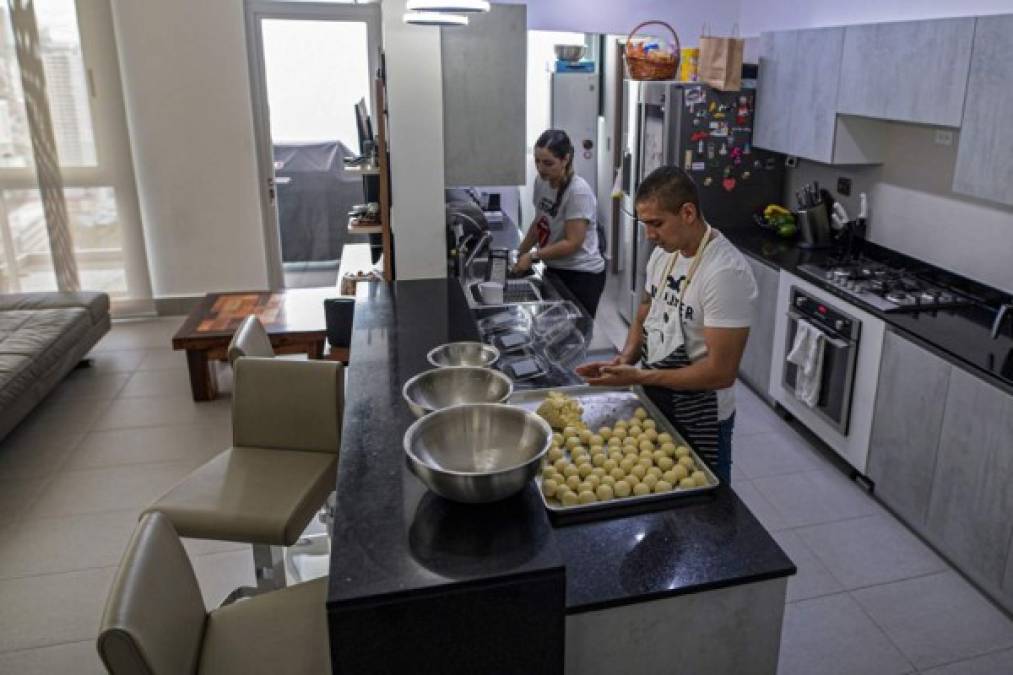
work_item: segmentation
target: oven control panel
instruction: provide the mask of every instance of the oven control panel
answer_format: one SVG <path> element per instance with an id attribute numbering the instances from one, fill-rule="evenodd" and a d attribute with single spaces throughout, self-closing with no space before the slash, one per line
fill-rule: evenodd
<path id="1" fill-rule="evenodd" d="M 791 304 L 795 311 L 807 319 L 849 340 L 857 339 L 860 326 L 859 322 L 849 315 L 793 286 L 791 293 Z"/>

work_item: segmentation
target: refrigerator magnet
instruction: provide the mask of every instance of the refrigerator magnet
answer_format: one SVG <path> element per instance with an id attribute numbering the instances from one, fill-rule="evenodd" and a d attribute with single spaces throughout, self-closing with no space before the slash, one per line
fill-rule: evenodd
<path id="1" fill-rule="evenodd" d="M 713 178 L 709 176 L 708 176 L 703 179 L 703 184 L 706 188 L 711 186 L 713 182 Z"/>
<path id="2" fill-rule="evenodd" d="M 731 192 L 735 188 L 736 184 L 736 179 L 732 177 L 726 178 L 722 181 L 722 186 L 727 192 Z"/>
<path id="3" fill-rule="evenodd" d="M 705 162 L 693 162 L 691 165 L 691 170 L 695 172 L 704 171 L 705 169 Z"/>

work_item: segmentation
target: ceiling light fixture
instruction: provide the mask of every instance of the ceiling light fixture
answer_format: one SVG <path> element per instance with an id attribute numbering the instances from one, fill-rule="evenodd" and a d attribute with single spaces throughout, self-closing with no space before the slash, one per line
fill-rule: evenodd
<path id="1" fill-rule="evenodd" d="M 408 11 L 430 12 L 473 13 L 484 12 L 490 12 L 490 2 L 487 0 L 408 0 L 407 7 Z"/>
<path id="2" fill-rule="evenodd" d="M 455 26 L 465 26 L 469 24 L 468 17 L 459 15 L 436 12 L 413 12 L 408 12 L 403 15 L 403 21 L 407 24 L 429 26 L 440 26 L 444 27 Z"/>

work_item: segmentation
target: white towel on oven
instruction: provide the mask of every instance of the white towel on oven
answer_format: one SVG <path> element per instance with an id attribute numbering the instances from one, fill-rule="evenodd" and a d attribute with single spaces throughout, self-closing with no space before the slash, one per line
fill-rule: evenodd
<path id="1" fill-rule="evenodd" d="M 793 344 L 786 360 L 797 367 L 795 383 L 795 396 L 809 407 L 813 407 L 818 403 L 821 385 L 825 336 L 821 331 L 806 320 L 798 319 L 796 326 L 796 332 Z"/>

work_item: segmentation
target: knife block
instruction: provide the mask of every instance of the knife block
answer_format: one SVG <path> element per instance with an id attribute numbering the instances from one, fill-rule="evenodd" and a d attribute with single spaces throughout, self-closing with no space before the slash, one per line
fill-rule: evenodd
<path id="1" fill-rule="evenodd" d="M 832 246 L 830 226 L 825 206 L 821 203 L 813 207 L 798 211 L 794 213 L 800 237 L 797 246 L 804 249 L 824 249 Z"/>

